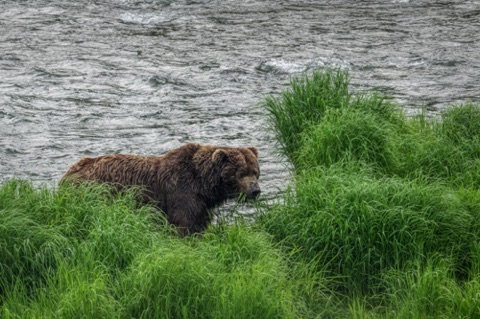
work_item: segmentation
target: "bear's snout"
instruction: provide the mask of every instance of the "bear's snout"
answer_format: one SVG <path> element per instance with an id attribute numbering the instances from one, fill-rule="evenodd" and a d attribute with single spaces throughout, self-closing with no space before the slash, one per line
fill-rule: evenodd
<path id="1" fill-rule="evenodd" d="M 254 199 L 258 197 L 260 195 L 261 191 L 259 187 L 255 189 L 254 189 L 251 194 L 252 194 L 252 199 Z"/>
<path id="2" fill-rule="evenodd" d="M 242 192 L 246 197 L 248 199 L 255 199 L 260 195 L 261 191 L 260 187 L 256 178 L 257 177 L 247 177 L 243 182 Z"/>

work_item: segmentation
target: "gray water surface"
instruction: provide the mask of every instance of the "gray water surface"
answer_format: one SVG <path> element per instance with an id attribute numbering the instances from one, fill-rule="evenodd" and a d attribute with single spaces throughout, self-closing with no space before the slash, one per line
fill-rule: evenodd
<path id="1" fill-rule="evenodd" d="M 352 1 L 202 0 L 127 1 L 123 0 L 85 1 L 36 0 L 18 1 L 0 1 L 0 181 L 15 176 L 46 184 L 57 182 L 68 166 L 84 155 L 95 156 L 107 153 L 161 154 L 186 142 L 235 146 L 257 145 L 261 153 L 261 182 L 265 195 L 273 197 L 288 183 L 288 169 L 275 155 L 272 135 L 265 130 L 265 113 L 259 105 L 266 95 L 279 93 L 288 86 L 290 77 L 316 68 L 343 67 L 350 71 L 354 90 L 376 90 L 392 95 L 409 113 L 424 104 L 433 114 L 453 103 L 479 102 L 480 66 L 480 2 L 476 0 L 455 1 L 389 0 Z"/>

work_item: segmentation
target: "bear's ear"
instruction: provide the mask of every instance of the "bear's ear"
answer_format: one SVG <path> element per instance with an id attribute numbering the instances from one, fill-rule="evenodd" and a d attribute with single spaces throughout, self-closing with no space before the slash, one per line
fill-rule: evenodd
<path id="1" fill-rule="evenodd" d="M 216 163 L 220 163 L 226 161 L 228 157 L 228 154 L 226 150 L 222 149 L 218 149 L 214 151 L 212 155 L 212 161 Z"/>
<path id="2" fill-rule="evenodd" d="M 248 147 L 246 148 L 248 149 L 254 154 L 256 158 L 258 158 L 259 153 L 257 148 L 253 146 Z"/>

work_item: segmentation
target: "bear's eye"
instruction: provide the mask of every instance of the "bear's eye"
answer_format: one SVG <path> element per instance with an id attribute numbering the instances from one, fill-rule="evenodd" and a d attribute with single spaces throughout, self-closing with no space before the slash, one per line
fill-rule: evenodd
<path id="1" fill-rule="evenodd" d="M 242 178 L 246 176 L 247 175 L 245 171 L 244 170 L 240 170 L 236 172 L 238 173 L 237 174 L 239 178 Z"/>

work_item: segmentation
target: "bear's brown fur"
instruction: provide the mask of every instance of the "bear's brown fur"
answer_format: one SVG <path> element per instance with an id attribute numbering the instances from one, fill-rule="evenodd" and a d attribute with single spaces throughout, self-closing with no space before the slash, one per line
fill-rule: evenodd
<path id="1" fill-rule="evenodd" d="M 144 202 L 152 202 L 165 213 L 168 221 L 176 226 L 182 234 L 190 234 L 203 231 L 211 221 L 209 210 L 219 205 L 229 198 L 233 198 L 242 193 L 249 199 L 255 198 L 260 194 L 259 179 L 258 150 L 254 147 L 238 148 L 191 144 L 187 144 L 160 156 L 144 156 L 113 154 L 92 158 L 86 157 L 71 166 L 62 178 L 61 182 L 66 181 L 71 182 L 92 181 L 113 184 L 120 188 L 131 186 L 140 186 L 143 191 Z"/>

